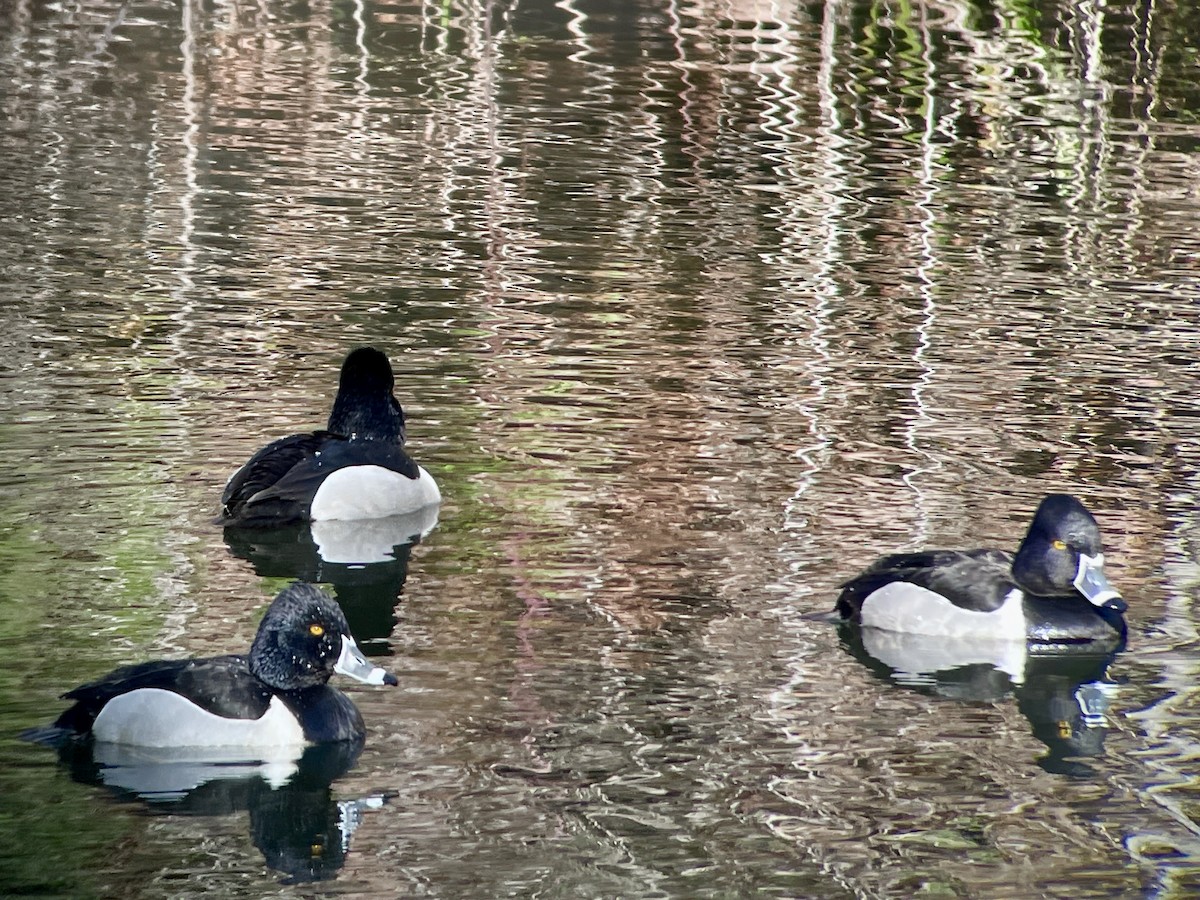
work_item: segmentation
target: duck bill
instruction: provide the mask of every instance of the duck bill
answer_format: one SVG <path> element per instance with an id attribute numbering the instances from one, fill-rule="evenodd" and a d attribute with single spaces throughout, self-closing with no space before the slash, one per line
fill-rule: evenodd
<path id="1" fill-rule="evenodd" d="M 334 671 L 368 684 L 379 685 L 398 685 L 398 678 L 381 668 L 373 665 L 361 652 L 352 638 L 347 635 L 342 635 L 343 644 L 342 651 L 337 662 L 334 667 Z"/>
<path id="2" fill-rule="evenodd" d="M 1103 572 L 1103 553 L 1092 556 L 1080 554 L 1079 568 L 1073 583 L 1077 590 L 1095 606 L 1114 610 L 1123 613 L 1127 607 L 1120 595 L 1108 581 Z"/>

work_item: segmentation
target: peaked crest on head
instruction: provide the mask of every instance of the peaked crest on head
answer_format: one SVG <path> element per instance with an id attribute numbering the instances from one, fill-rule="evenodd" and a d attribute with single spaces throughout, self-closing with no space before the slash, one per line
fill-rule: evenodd
<path id="1" fill-rule="evenodd" d="M 339 381 L 339 390 L 349 390 L 384 391 L 390 393 L 394 387 L 394 374 L 387 356 L 381 350 L 368 346 L 355 349 L 349 353 L 342 365 Z"/>
<path id="2" fill-rule="evenodd" d="M 1056 538 L 1078 542 L 1089 552 L 1100 552 L 1099 526 L 1093 514 L 1074 496 L 1067 494 L 1049 494 L 1043 498 L 1030 525 L 1029 534 L 1036 535 L 1040 533 Z"/>

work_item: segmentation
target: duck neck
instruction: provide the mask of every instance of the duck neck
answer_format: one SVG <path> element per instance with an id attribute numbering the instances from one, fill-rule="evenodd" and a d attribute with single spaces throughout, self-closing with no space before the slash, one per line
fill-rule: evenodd
<path id="1" fill-rule="evenodd" d="M 347 438 L 359 440 L 375 440 L 403 444 L 404 436 L 404 417 L 399 405 L 391 396 L 383 400 L 374 397 L 368 400 L 358 396 L 347 397 L 339 394 L 336 400 L 328 422 L 327 430 Z"/>

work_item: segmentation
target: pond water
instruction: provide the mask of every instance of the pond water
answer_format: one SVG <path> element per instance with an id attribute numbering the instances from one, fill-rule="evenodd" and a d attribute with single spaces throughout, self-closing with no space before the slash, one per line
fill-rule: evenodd
<path id="1" fill-rule="evenodd" d="M 853 897 L 1194 896 L 1200 889 L 1198 637 L 1193 606 L 1200 593 L 1200 228 L 1200 120 L 1194 3 L 675 2 L 671 0 L 447 0 L 443 3 L 105 0 L 0 2 L 0 610 L 0 893 L 9 896 Z M 203 765 L 158 783 L 122 760 L 62 758 L 17 736 L 57 716 L 60 692 L 121 664 L 154 657 L 244 652 L 270 597 L 293 577 L 318 579 L 339 597 L 364 648 L 401 678 L 395 690 L 348 685 L 369 726 L 362 754 L 309 754 L 294 773 Z M 1130 603 L 1128 648 L 1114 655 L 976 662 L 940 678 L 904 670 L 905 648 L 809 618 L 832 607 L 838 584 L 882 552 L 939 545 L 1016 547 L 1042 494 L 1058 490 L 1080 495 L 1103 527 L 1109 575 Z M 344 353 L 370 343 L 390 354 L 409 423 L 409 451 L 439 479 L 445 499 L 434 528 L 391 560 L 365 567 L 319 562 L 308 533 L 240 539 L 211 524 L 225 478 L 265 440 L 323 424 Z"/>

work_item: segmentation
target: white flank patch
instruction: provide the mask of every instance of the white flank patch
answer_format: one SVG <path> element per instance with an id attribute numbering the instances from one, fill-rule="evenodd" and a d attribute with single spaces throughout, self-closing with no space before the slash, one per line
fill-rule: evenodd
<path id="1" fill-rule="evenodd" d="M 145 688 L 120 695 L 107 703 L 96 718 L 92 729 L 97 741 L 152 747 L 263 747 L 302 746 L 306 743 L 301 726 L 295 716 L 278 697 L 273 697 L 267 710 L 259 719 L 232 719 L 219 716 L 205 710 L 178 694 L 163 689 Z"/>
<path id="2" fill-rule="evenodd" d="M 424 468 L 419 467 L 419 477 L 414 480 L 380 466 L 349 466 L 331 473 L 322 483 L 311 504 L 310 515 L 313 520 L 352 520 L 384 518 L 414 511 L 441 501 L 441 494 L 434 480 Z"/>
<path id="3" fill-rule="evenodd" d="M 1026 640 L 1026 628 L 1021 591 L 1013 589 L 1000 608 L 989 613 L 962 609 L 931 590 L 904 582 L 892 582 L 871 593 L 862 604 L 860 616 L 863 625 L 893 631 L 942 636 L 984 638 L 995 640 Z"/>

